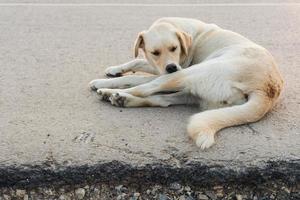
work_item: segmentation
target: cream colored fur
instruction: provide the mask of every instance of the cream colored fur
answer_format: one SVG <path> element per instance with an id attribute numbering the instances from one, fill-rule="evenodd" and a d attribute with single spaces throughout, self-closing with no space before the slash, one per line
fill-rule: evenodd
<path id="1" fill-rule="evenodd" d="M 141 32 L 136 39 L 134 53 L 136 58 L 140 48 L 144 53 L 145 59 L 136 59 L 122 65 L 106 68 L 106 75 L 117 76 L 129 71 L 142 71 L 152 74 L 152 76 L 131 75 L 109 79 L 97 79 L 90 82 L 90 88 L 95 89 L 103 100 L 110 101 L 112 105 L 128 107 L 147 106 L 160 106 L 165 107 L 177 104 L 199 104 L 205 111 L 191 116 L 187 129 L 189 135 L 202 150 L 214 145 L 216 132 L 226 127 L 254 122 L 262 118 L 273 106 L 282 91 L 283 81 L 273 58 L 267 50 L 235 32 L 223 29 L 213 24 L 207 24 L 195 19 L 177 18 L 163 18 L 158 20 L 147 30 Z M 169 74 L 166 70 L 166 65 L 174 63 L 179 71 Z M 171 94 L 164 94 L 160 92 L 174 92 Z"/>

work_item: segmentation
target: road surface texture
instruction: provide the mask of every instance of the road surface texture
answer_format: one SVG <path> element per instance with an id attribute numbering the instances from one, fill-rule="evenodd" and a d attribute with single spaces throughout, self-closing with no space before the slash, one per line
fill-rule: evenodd
<path id="1" fill-rule="evenodd" d="M 291 185 L 300 183 L 300 66 L 300 39 L 300 2 L 294 1 L 249 1 L 226 0 L 220 1 L 175 1 L 170 4 L 166 1 L 155 2 L 151 1 L 87 1 L 29 1 L 8 1 L 0 0 L 0 11 L 0 187 L 33 187 L 50 185 L 79 184 L 85 182 L 136 182 L 164 184 L 175 182 L 184 182 L 196 186 L 230 183 L 243 184 L 280 180 Z M 126 62 L 133 58 L 132 46 L 137 33 L 147 28 L 154 20 L 166 16 L 191 17 L 238 32 L 270 50 L 276 59 L 285 80 L 285 90 L 273 111 L 257 123 L 229 128 L 221 131 L 216 138 L 216 144 L 210 149 L 203 151 L 187 138 L 186 127 L 188 118 L 199 111 L 197 107 L 177 106 L 166 108 L 119 108 L 98 100 L 97 94 L 88 88 L 89 81 L 104 76 L 103 72 L 106 67 Z"/>

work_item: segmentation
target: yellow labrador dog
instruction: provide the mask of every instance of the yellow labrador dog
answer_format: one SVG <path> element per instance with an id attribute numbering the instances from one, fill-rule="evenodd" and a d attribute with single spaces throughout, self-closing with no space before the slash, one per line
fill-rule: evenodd
<path id="1" fill-rule="evenodd" d="M 152 76 L 131 75 L 109 79 L 97 79 L 90 82 L 90 87 L 98 92 L 102 100 L 110 101 L 112 105 L 124 107 L 157 106 L 165 107 L 178 104 L 198 104 L 206 110 L 192 116 L 188 124 L 187 131 L 189 135 L 202 150 L 214 145 L 216 132 L 226 127 L 252 122 L 259 120 L 271 109 L 281 93 L 283 86 L 283 81 L 273 58 L 267 50 L 235 32 L 225 30 L 214 24 L 207 24 L 194 19 L 180 18 L 163 18 L 158 20 L 147 30 L 140 32 L 135 42 L 134 53 L 137 58 L 139 49 L 143 50 L 145 59 L 136 59 L 124 64 L 107 68 L 105 72 L 109 76 L 119 76 L 129 71 L 141 71 L 153 74 Z"/>

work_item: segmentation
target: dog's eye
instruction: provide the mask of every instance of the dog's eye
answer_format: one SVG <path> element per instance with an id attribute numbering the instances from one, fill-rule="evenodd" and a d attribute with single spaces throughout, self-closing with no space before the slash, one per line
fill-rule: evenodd
<path id="1" fill-rule="evenodd" d="M 170 51 L 173 52 L 177 49 L 177 46 L 174 46 L 170 48 Z"/>
<path id="2" fill-rule="evenodd" d="M 153 55 L 158 56 L 160 55 L 160 52 L 156 50 L 156 51 L 151 52 Z"/>

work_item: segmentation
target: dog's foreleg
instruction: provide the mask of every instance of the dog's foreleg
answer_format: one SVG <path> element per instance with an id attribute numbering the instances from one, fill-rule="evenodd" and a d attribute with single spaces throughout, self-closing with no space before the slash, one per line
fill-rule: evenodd
<path id="1" fill-rule="evenodd" d="M 111 95 L 109 98 L 111 104 L 120 107 L 167 107 L 171 105 L 193 104 L 194 104 L 198 103 L 196 98 L 189 95 L 183 92 L 178 92 L 170 94 L 166 94 L 156 95 L 145 97 L 137 97 L 127 93 L 121 92 L 120 93 L 116 93 Z"/>
<path id="2" fill-rule="evenodd" d="M 101 88 L 97 90 L 98 94 L 102 97 L 105 97 L 102 99 L 108 99 L 112 94 L 120 92 L 131 94 L 131 95 L 139 97 L 146 97 L 156 93 L 163 92 L 167 92 L 165 91 L 171 92 L 182 91 L 185 87 L 185 82 L 184 80 L 185 76 L 183 72 L 181 72 L 185 70 L 183 70 L 170 74 L 160 76 L 157 78 L 147 83 L 143 84 L 133 87 L 125 89 L 113 89 Z"/>
<path id="3" fill-rule="evenodd" d="M 108 79 L 96 79 L 90 82 L 89 85 L 91 89 L 95 90 L 101 88 L 112 88 L 110 89 L 119 88 L 127 88 L 132 87 L 149 82 L 153 80 L 158 77 L 155 75 L 148 76 L 136 75 L 129 75 L 127 76 L 114 78 Z"/>
<path id="4" fill-rule="evenodd" d="M 163 75 L 147 83 L 139 85 L 135 87 L 129 88 L 124 90 L 124 92 L 140 97 L 145 97 L 161 92 L 171 92 L 182 91 L 185 87 L 184 75 L 183 70 L 170 74 Z"/>
<path id="5" fill-rule="evenodd" d="M 153 67 L 144 59 L 135 59 L 131 61 L 117 66 L 108 67 L 105 71 L 105 74 L 110 77 L 116 77 L 121 76 L 125 73 L 131 71 L 133 72 L 140 71 L 152 74 L 159 74 L 159 72 Z"/>
<path id="6" fill-rule="evenodd" d="M 187 129 L 189 135 L 196 143 L 199 147 L 203 149 L 208 148 L 213 145 L 215 141 L 214 137 L 216 132 L 224 128 L 228 127 L 257 121 L 263 117 L 270 109 L 272 105 L 271 100 L 263 94 L 259 93 L 254 93 L 249 95 L 249 100 L 245 103 L 241 105 L 235 105 L 235 106 L 206 111 L 193 115 L 190 119 Z"/>

